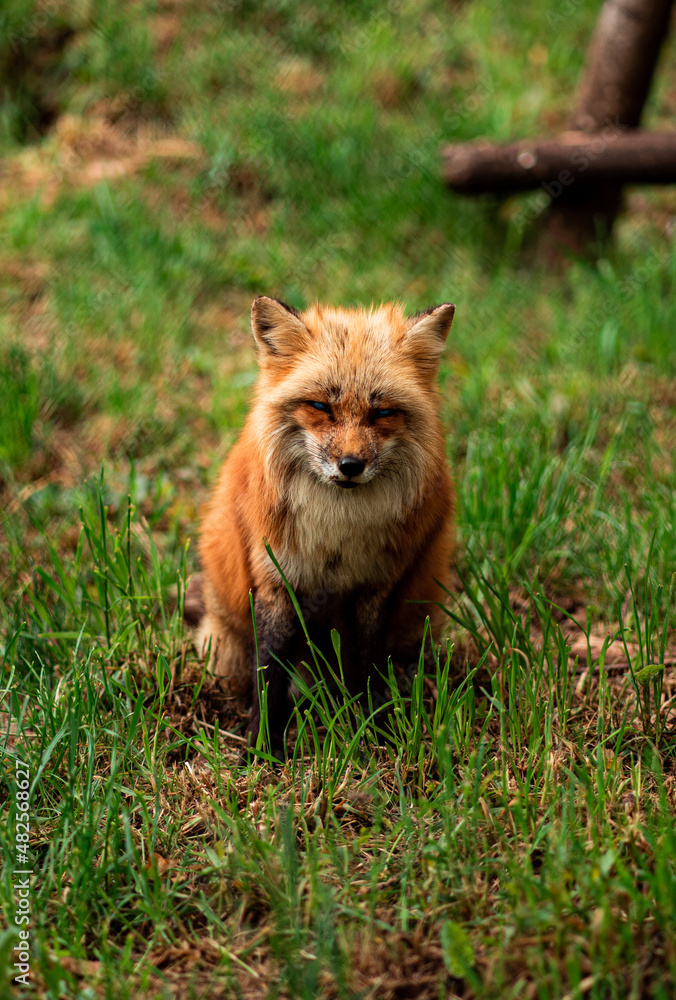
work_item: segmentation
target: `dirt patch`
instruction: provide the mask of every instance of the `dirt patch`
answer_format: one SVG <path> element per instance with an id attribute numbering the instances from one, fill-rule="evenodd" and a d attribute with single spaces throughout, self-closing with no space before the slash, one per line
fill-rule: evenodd
<path id="1" fill-rule="evenodd" d="M 139 172 L 151 161 L 159 161 L 174 165 L 187 162 L 194 163 L 200 160 L 201 150 L 195 143 L 171 134 L 161 127 L 146 124 L 131 132 L 111 122 L 105 113 L 88 118 L 65 114 L 58 119 L 48 139 L 38 148 L 26 150 L 4 164 L 3 173 L 5 192 L 3 206 L 19 195 L 29 198 L 41 189 L 43 209 L 52 206 L 62 186 L 90 187 L 104 180 L 128 177 Z"/>

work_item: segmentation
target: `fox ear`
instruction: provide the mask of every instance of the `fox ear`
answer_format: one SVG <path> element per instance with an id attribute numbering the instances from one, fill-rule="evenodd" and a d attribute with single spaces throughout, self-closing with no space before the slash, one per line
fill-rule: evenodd
<path id="1" fill-rule="evenodd" d="M 264 356 L 275 358 L 288 358 L 300 353 L 306 348 L 310 340 L 310 333 L 295 309 L 273 298 L 266 296 L 259 296 L 253 302 L 251 312 L 251 324 L 255 340 Z"/>
<path id="2" fill-rule="evenodd" d="M 421 368 L 434 372 L 441 356 L 445 342 L 451 327 L 455 311 L 455 306 L 449 303 L 443 303 L 415 315 L 408 320 L 408 329 L 403 342 L 406 350 L 414 358 Z"/>

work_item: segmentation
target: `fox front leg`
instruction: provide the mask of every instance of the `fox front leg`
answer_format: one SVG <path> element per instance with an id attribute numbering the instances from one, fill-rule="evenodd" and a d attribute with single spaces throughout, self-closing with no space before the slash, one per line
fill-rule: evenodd
<path id="1" fill-rule="evenodd" d="M 389 593 L 380 591 L 360 596 L 355 605 L 357 647 L 353 657 L 351 667 L 346 677 L 351 694 L 361 693 L 361 702 L 367 712 L 370 692 L 373 708 L 377 710 L 385 701 L 386 684 L 382 675 L 386 674 L 387 664 L 386 637 Z"/>
<path id="2" fill-rule="evenodd" d="M 206 607 L 204 597 L 204 574 L 198 573 L 190 579 L 184 599 L 183 615 L 184 621 L 188 626 L 195 627 L 200 623 L 203 618 L 206 611 Z"/>
<path id="3" fill-rule="evenodd" d="M 257 594 L 254 600 L 254 608 L 258 646 L 258 665 L 254 660 L 253 669 L 253 700 L 250 723 L 247 730 L 250 735 L 250 745 L 255 746 L 259 733 L 261 721 L 260 687 L 264 684 L 267 689 L 266 697 L 268 725 L 272 752 L 280 752 L 283 748 L 284 732 L 291 713 L 291 705 L 289 695 L 289 676 L 283 665 L 291 658 L 295 633 L 293 608 L 286 592 L 277 591 L 269 594 Z"/>

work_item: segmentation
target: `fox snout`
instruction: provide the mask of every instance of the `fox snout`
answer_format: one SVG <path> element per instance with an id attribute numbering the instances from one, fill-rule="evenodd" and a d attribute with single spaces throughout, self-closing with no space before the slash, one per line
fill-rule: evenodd
<path id="1" fill-rule="evenodd" d="M 354 455 L 346 455 L 337 461 L 337 468 L 341 478 L 336 480 L 339 486 L 346 488 L 356 487 L 361 484 L 355 480 L 362 475 L 368 464 L 364 459 Z"/>
<path id="2" fill-rule="evenodd" d="M 366 461 L 358 457 L 349 455 L 338 461 L 338 468 L 341 473 L 348 478 L 356 478 L 363 472 L 366 466 Z"/>
<path id="3" fill-rule="evenodd" d="M 378 448 L 371 435 L 364 433 L 364 427 L 349 426 L 336 428 L 325 449 L 325 457 L 332 466 L 330 478 L 340 486 L 348 488 L 361 485 L 372 478 L 377 464 Z"/>

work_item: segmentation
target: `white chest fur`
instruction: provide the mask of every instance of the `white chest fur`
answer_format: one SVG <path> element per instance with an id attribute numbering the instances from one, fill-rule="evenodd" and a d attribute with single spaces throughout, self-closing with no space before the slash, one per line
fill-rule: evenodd
<path id="1" fill-rule="evenodd" d="M 377 585 L 395 577 L 396 565 L 393 542 L 401 509 L 401 500 L 388 482 L 375 480 L 356 489 L 344 490 L 337 486 L 305 479 L 296 485 L 288 499 L 290 503 L 288 523 L 285 527 L 282 551 L 276 554 L 290 584 L 306 593 L 323 589 L 329 592 L 345 592 L 360 586 Z"/>

